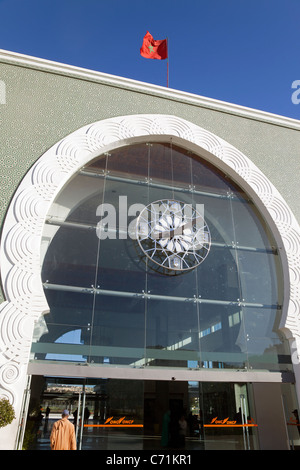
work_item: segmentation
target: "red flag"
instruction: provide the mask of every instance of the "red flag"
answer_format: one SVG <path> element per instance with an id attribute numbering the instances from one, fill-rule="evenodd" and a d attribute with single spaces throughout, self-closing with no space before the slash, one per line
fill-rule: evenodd
<path id="1" fill-rule="evenodd" d="M 140 50 L 141 55 L 146 58 L 163 60 L 167 58 L 168 58 L 168 54 L 167 39 L 161 40 L 154 40 L 151 34 L 147 31 L 147 32 L 143 39 L 143 44 Z"/>

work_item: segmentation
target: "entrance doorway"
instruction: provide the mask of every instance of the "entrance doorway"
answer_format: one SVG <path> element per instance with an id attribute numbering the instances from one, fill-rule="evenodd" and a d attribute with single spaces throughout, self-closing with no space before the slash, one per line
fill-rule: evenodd
<path id="1" fill-rule="evenodd" d="M 224 449 L 241 450 L 258 448 L 257 429 L 253 413 L 252 401 L 248 390 L 249 386 L 245 384 L 204 382 L 154 381 L 146 383 L 144 391 L 144 402 L 145 408 L 144 420 L 146 434 L 160 434 L 163 438 L 164 434 L 163 425 L 169 414 L 169 439 L 168 444 L 171 448 L 181 447 L 183 442 L 179 435 L 178 423 L 182 417 L 186 422 L 186 430 L 184 442 L 184 447 L 188 449 L 219 450 Z"/>
<path id="2" fill-rule="evenodd" d="M 70 419 L 74 424 L 76 430 L 77 446 L 78 450 L 156 450 L 161 449 L 216 450 L 227 449 L 238 450 L 259 448 L 258 427 L 255 417 L 252 395 L 251 384 L 235 383 L 136 380 L 88 378 L 72 378 L 33 376 L 31 383 L 31 394 L 23 445 L 23 449 L 50 450 L 50 433 L 54 422 L 61 417 L 61 411 L 67 408 L 70 412 Z M 184 430 L 179 429 L 181 420 L 184 425 Z"/>

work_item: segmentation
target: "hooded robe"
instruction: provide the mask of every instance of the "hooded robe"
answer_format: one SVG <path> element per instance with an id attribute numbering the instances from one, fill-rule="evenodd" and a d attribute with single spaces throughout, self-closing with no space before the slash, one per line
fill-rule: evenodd
<path id="1" fill-rule="evenodd" d="M 76 446 L 75 431 L 74 425 L 69 421 L 67 417 L 66 417 L 59 420 L 53 424 L 53 427 L 51 432 L 50 439 L 51 450 L 76 450 Z"/>

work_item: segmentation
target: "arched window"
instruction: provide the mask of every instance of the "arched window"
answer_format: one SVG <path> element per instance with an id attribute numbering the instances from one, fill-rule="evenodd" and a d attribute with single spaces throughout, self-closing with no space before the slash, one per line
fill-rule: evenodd
<path id="1" fill-rule="evenodd" d="M 121 365 L 136 367 L 182 367 L 243 368 L 285 370 L 289 367 L 290 357 L 278 332 L 283 293 L 281 265 L 275 242 L 266 223 L 251 199 L 232 179 L 199 155 L 169 141 L 163 142 L 140 143 L 121 147 L 97 157 L 75 175 L 62 190 L 48 212 L 42 240 L 42 279 L 50 310 L 37 324 L 32 350 L 35 360 L 51 359 L 71 361 L 77 356 L 87 363 Z M 155 217 L 145 228 L 138 217 L 142 212 Z M 77 341 L 70 341 L 71 332 L 76 332 Z M 195 228 L 196 214 L 203 223 Z M 153 216 L 154 202 L 157 210 Z"/>

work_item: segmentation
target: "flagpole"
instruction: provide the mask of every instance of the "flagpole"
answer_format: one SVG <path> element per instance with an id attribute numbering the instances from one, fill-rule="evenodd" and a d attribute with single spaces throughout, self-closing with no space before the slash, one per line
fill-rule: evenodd
<path id="1" fill-rule="evenodd" d="M 169 40 L 167 36 L 167 87 L 169 87 Z"/>

